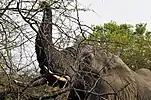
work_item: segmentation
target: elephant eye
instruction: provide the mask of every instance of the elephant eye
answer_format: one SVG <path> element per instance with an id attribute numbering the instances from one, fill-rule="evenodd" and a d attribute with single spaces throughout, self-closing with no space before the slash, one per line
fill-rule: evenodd
<path id="1" fill-rule="evenodd" d="M 86 53 L 84 54 L 83 55 L 84 59 L 83 60 L 85 63 L 90 64 L 92 61 L 92 57 L 90 53 Z"/>
<path id="2" fill-rule="evenodd" d="M 111 70 L 110 66 L 107 70 Z"/>

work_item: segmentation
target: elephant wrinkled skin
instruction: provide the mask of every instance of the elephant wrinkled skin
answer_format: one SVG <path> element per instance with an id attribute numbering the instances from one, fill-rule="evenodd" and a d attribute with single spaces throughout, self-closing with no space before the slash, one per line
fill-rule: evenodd
<path id="1" fill-rule="evenodd" d="M 85 45 L 80 48 L 78 58 L 78 67 L 75 67 L 78 69 L 79 73 L 74 76 L 73 81 L 73 88 L 70 92 L 68 100 L 117 100 L 151 100 L 151 86 L 148 81 L 147 81 L 141 76 L 135 72 L 130 69 L 119 57 L 110 53 L 106 51 L 100 47 L 88 45 Z M 81 91 L 84 90 L 86 91 Z"/>

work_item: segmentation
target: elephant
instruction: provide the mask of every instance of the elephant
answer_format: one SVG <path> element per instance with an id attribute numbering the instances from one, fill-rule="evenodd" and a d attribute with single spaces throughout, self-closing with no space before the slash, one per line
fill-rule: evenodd
<path id="1" fill-rule="evenodd" d="M 52 36 L 52 13 L 51 8 L 46 2 L 42 2 L 42 7 L 44 7 L 44 11 L 43 18 L 39 31 L 36 36 L 35 49 L 36 49 L 37 59 L 38 60 L 41 74 L 45 76 L 46 73 L 46 78 L 49 83 L 53 84 L 54 80 L 56 80 L 56 75 L 63 76 L 70 76 L 69 81 L 71 84 L 69 85 L 70 89 L 69 91 L 68 100 L 150 100 L 151 98 L 151 85 L 137 73 L 133 71 L 117 56 L 109 52 L 102 47 L 96 45 L 90 44 L 77 44 L 70 47 L 64 48 L 66 49 L 60 50 L 56 49 L 54 43 L 53 45 Z"/>

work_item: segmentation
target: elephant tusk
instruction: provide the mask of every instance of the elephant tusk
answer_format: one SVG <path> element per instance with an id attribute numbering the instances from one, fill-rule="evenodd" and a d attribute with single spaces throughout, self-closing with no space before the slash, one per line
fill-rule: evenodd
<path id="1" fill-rule="evenodd" d="M 71 78 L 70 77 L 66 75 L 67 76 L 60 76 L 56 75 L 50 70 L 45 66 L 44 67 L 48 70 L 49 70 L 50 75 L 51 74 L 57 79 L 64 82 L 70 81 Z"/>
<path id="2" fill-rule="evenodd" d="M 66 78 L 58 76 L 59 75 L 53 75 L 54 77 L 61 81 L 67 82 L 66 81 L 68 80 Z"/>

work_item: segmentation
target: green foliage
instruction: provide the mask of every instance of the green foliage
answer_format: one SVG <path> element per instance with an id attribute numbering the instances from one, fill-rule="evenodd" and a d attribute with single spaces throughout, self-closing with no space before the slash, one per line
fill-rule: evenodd
<path id="1" fill-rule="evenodd" d="M 147 68 L 151 69 L 151 38 L 150 31 L 149 33 L 146 29 L 146 25 L 148 25 L 143 23 L 137 24 L 134 28 L 132 25 L 128 24 L 119 24 L 121 25 L 115 24 L 117 23 L 112 21 L 108 23 L 106 23 L 103 25 L 98 25 L 93 27 L 94 31 L 92 35 L 89 36 L 87 42 L 91 43 L 96 44 L 96 43 L 102 47 L 103 47 L 113 53 L 120 56 L 123 60 L 131 69 L 135 70 L 139 68 Z"/>
<path id="2" fill-rule="evenodd" d="M 135 28 L 136 26 L 136 32 L 138 35 L 142 35 L 145 34 L 146 30 L 146 25 L 148 24 L 144 23 L 146 24 L 143 23 L 139 23 L 141 24 L 136 24 Z"/>

